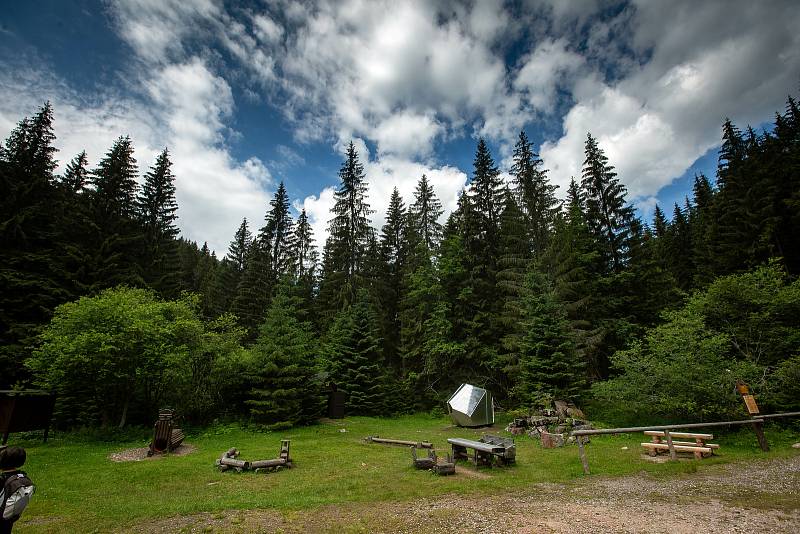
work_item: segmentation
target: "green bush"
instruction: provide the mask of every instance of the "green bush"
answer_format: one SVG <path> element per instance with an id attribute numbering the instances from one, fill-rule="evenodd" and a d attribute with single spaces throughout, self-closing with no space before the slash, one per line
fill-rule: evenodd
<path id="1" fill-rule="evenodd" d="M 199 317 L 196 298 L 191 296 L 176 301 L 163 301 L 149 290 L 118 287 L 59 306 L 41 337 L 41 344 L 28 363 L 39 385 L 58 393 L 57 415 L 58 425 L 68 427 L 118 424 L 122 428 L 131 419 L 151 424 L 157 408 L 164 403 L 169 403 L 190 418 L 211 413 L 222 404 L 220 377 L 230 376 L 222 368 L 234 366 L 239 349 L 237 332 L 230 318 L 223 318 L 206 326 Z"/>
<path id="2" fill-rule="evenodd" d="M 593 386 L 593 412 L 604 419 L 622 424 L 706 421 L 743 417 L 747 414 L 735 388 L 738 379 L 749 383 L 756 394 L 764 412 L 790 408 L 797 405 L 800 343 L 800 282 L 787 283 L 784 275 L 774 264 L 748 273 L 719 278 L 706 291 L 696 294 L 681 310 L 665 313 L 664 323 L 649 330 L 643 339 L 635 342 L 626 350 L 618 351 L 611 359 L 618 376 Z"/>

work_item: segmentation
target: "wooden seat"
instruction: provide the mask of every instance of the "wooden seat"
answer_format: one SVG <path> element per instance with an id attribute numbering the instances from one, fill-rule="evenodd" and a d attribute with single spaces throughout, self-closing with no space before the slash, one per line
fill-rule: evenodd
<path id="1" fill-rule="evenodd" d="M 473 450 L 472 459 L 475 465 L 482 465 L 491 466 L 496 460 L 502 464 L 507 464 L 515 462 L 515 445 L 513 439 L 503 438 L 496 436 L 484 435 L 480 441 L 471 440 L 459 438 L 448 438 L 448 441 L 452 446 L 453 459 L 469 459 L 468 448 Z"/>
<path id="2" fill-rule="evenodd" d="M 153 454 L 173 451 L 181 444 L 185 437 L 184 432 L 179 428 L 174 428 L 174 411 L 170 410 L 160 410 L 159 417 L 154 426 L 154 437 L 149 447 L 148 456 L 152 456 Z"/>
<path id="3" fill-rule="evenodd" d="M 670 431 L 670 436 L 674 438 L 692 439 L 709 440 L 714 438 L 713 434 L 694 433 L 678 432 L 674 432 Z M 664 431 L 644 431 L 644 434 L 650 436 L 664 437 L 665 435 Z"/>
<path id="4" fill-rule="evenodd" d="M 712 454 L 712 448 L 704 446 L 690 445 L 675 445 L 673 441 L 673 447 L 676 452 L 686 452 L 706 454 Z M 669 450 L 669 445 L 666 443 L 659 443 L 645 442 L 641 443 L 642 447 L 647 449 L 662 450 Z"/>

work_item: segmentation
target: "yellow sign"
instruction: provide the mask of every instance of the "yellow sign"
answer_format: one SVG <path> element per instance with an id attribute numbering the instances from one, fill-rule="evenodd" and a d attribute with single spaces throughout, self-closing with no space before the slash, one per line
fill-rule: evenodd
<path id="1" fill-rule="evenodd" d="M 748 411 L 750 415 L 756 415 L 760 413 L 759 409 L 753 396 L 748 394 L 746 395 L 741 395 L 746 405 Z"/>

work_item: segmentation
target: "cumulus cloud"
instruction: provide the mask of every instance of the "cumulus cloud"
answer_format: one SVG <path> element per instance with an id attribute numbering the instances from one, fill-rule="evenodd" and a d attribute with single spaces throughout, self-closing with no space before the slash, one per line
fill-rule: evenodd
<path id="1" fill-rule="evenodd" d="M 793 88 L 800 65 L 800 35 L 796 30 L 800 21 L 800 10 L 789 8 L 789 4 L 754 5 L 748 2 L 674 2 L 668 3 L 636 2 L 636 11 L 630 19 L 631 43 L 650 58 L 620 79 L 606 83 L 595 72 L 576 82 L 573 95 L 577 101 L 563 119 L 563 137 L 543 144 L 541 154 L 556 184 L 565 185 L 571 176 L 579 176 L 585 138 L 588 131 L 596 137 L 633 197 L 638 197 L 642 206 L 663 187 L 682 174 L 694 161 L 719 143 L 721 122 L 727 115 L 740 124 L 759 123 L 781 108 L 785 93 Z"/>
<path id="2" fill-rule="evenodd" d="M 171 64 L 160 69 L 142 83 L 149 98 L 144 101 L 112 91 L 93 99 L 84 99 L 61 79 L 38 71 L 16 72 L 14 76 L 0 75 L 0 133 L 5 137 L 22 115 L 34 113 L 44 101 L 51 100 L 55 110 L 54 126 L 61 170 L 74 155 L 86 149 L 92 167 L 102 158 L 115 139 L 121 135 L 130 135 L 134 143 L 136 157 L 142 176 L 164 146 L 169 148 L 176 178 L 176 195 L 179 205 L 178 224 L 186 238 L 205 242 L 222 257 L 242 218 L 246 216 L 251 222 L 260 220 L 266 210 L 268 199 L 266 191 L 273 186 L 269 170 L 256 157 L 239 164 L 222 145 L 226 119 L 233 108 L 230 88 L 225 81 L 211 73 L 202 61 L 194 60 L 184 64 Z"/>
<path id="3" fill-rule="evenodd" d="M 800 12 L 790 0 L 756 4 L 745 0 L 652 2 L 524 0 L 520 3 L 330 0 L 303 2 L 280 0 L 239 10 L 217 1 L 133 0 L 108 5 L 117 31 L 134 52 L 132 86 L 83 100 L 62 81 L 37 72 L 18 71 L 0 76 L 0 131 L 9 131 L 24 109 L 29 113 L 47 97 L 55 101 L 63 160 L 85 147 L 98 158 L 120 132 L 133 135 L 141 165 L 151 161 L 160 148 L 168 144 L 175 160 L 182 227 L 189 237 L 208 240 L 221 253 L 244 215 L 253 222 L 262 219 L 275 178 L 309 162 L 284 140 L 270 162 L 249 154 L 234 159 L 229 147 L 236 110 L 234 93 L 275 108 L 298 143 L 322 142 L 342 154 L 352 139 L 365 166 L 376 227 L 380 227 L 392 187 L 397 186 L 408 204 L 418 177 L 426 172 L 449 212 L 466 180 L 465 173 L 438 160 L 441 145 L 466 136 L 486 136 L 500 148 L 499 160 L 506 161 L 520 129 L 538 127 L 537 121 L 560 122 L 562 130 L 544 141 L 540 151 L 552 179 L 564 192 L 571 176 L 579 177 L 586 132 L 594 134 L 643 212 L 650 210 L 658 191 L 719 142 L 719 125 L 726 115 L 741 124 L 760 122 L 782 107 L 785 93 L 794 89 L 800 65 Z M 295 204 L 307 210 L 321 242 L 333 199 L 334 174 L 318 193 Z"/>

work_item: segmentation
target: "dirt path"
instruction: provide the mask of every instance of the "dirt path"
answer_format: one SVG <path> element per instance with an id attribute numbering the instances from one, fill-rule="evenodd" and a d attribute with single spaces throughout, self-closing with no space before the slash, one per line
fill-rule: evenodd
<path id="1" fill-rule="evenodd" d="M 644 474 L 619 478 L 596 477 L 570 484 L 536 484 L 523 491 L 490 496 L 443 496 L 424 501 L 328 506 L 308 511 L 284 513 L 265 510 L 237 511 L 176 517 L 136 526 L 136 532 L 425 532 L 506 532 L 529 533 L 661 532 L 684 533 L 707 532 L 800 532 L 800 456 L 786 459 L 714 466 L 700 473 L 668 478 L 657 478 Z"/>

